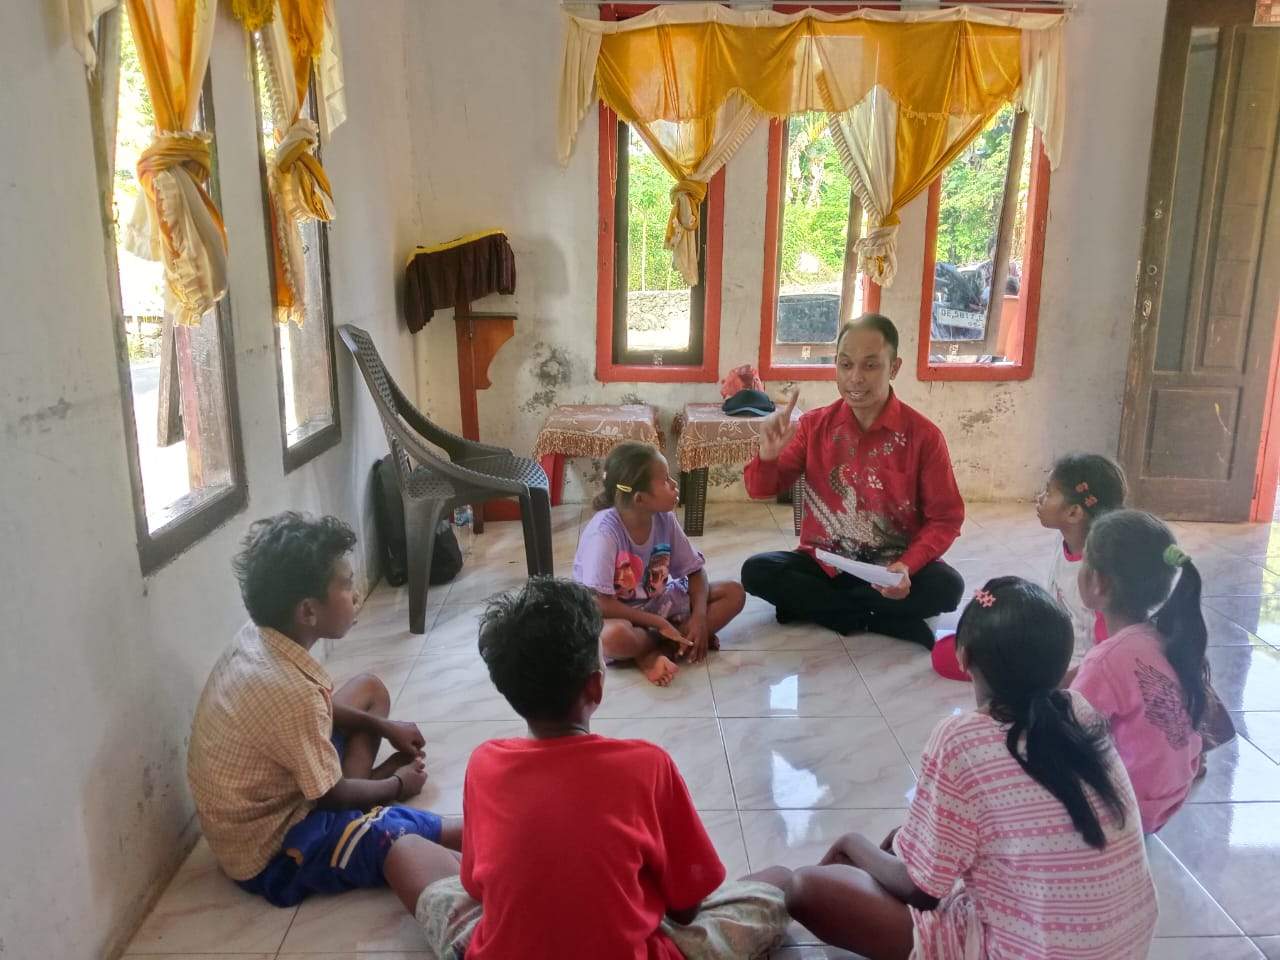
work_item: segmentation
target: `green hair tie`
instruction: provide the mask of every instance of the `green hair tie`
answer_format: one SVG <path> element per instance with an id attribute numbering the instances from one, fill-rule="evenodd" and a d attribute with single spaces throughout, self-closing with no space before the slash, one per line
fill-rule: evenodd
<path id="1" fill-rule="evenodd" d="M 1190 556 L 1180 547 L 1176 544 L 1171 544 L 1163 551 L 1163 560 L 1166 565 L 1176 568 L 1181 568 L 1190 560 Z"/>

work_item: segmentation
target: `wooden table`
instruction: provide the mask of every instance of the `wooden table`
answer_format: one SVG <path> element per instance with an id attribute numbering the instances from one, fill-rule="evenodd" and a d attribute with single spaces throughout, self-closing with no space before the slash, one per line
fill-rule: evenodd
<path id="1" fill-rule="evenodd" d="M 681 473 L 681 498 L 684 503 L 684 531 L 693 537 L 703 534 L 709 467 L 713 465 L 730 465 L 745 464 L 758 454 L 760 429 L 766 417 L 731 416 L 723 412 L 720 403 L 690 403 L 673 420 L 672 431 L 677 438 L 676 454 Z M 803 511 L 804 480 L 802 476 L 791 488 L 794 531 L 799 534 Z M 798 422 L 803 411 L 796 409 L 792 415 L 792 423 Z"/>
<path id="2" fill-rule="evenodd" d="M 616 444 L 626 441 L 637 441 L 651 444 L 662 450 L 666 440 L 659 427 L 655 408 L 647 404 L 622 404 L 618 405 L 560 405 L 552 410 L 537 438 L 532 456 L 541 463 L 550 481 L 551 505 L 561 504 L 565 457 L 580 457 L 605 458 Z"/>

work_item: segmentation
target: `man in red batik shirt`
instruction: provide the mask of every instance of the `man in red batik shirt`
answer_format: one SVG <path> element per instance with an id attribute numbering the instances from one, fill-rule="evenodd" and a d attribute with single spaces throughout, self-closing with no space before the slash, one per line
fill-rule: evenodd
<path id="1" fill-rule="evenodd" d="M 842 327 L 837 343 L 836 378 L 840 398 L 830 405 L 806 412 L 795 426 L 789 421 L 798 395 L 762 425 L 759 455 L 745 466 L 744 483 L 752 498 L 772 497 L 804 474 L 806 491 L 799 549 L 758 554 L 746 560 L 741 574 L 745 590 L 775 605 L 778 622 L 812 621 L 844 634 L 866 630 L 933 647 L 934 636 L 925 619 L 957 608 L 963 592 L 963 577 L 940 559 L 960 533 L 965 514 L 944 438 L 935 424 L 899 400 L 890 385 L 900 368 L 897 327 L 883 315 L 868 314 Z M 816 561 L 814 549 L 881 565 L 903 576 L 898 586 L 878 587 Z"/>

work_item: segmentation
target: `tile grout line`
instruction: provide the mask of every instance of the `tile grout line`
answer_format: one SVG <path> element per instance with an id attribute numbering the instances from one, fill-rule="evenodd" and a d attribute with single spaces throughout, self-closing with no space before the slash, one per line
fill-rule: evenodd
<path id="1" fill-rule="evenodd" d="M 1153 840 L 1161 845 L 1170 858 L 1182 869 L 1191 880 L 1195 886 L 1211 903 L 1215 904 L 1234 926 L 1240 936 L 1247 937 L 1239 923 L 1236 919 L 1211 893 L 1201 882 L 1199 877 L 1190 869 L 1162 839 L 1153 835 Z"/>
<path id="2" fill-rule="evenodd" d="M 285 930 L 280 942 L 273 955 L 276 960 L 281 956 L 284 944 L 302 906 L 300 905 L 293 907 L 293 914 L 290 918 L 289 923 Z"/>
<path id="3" fill-rule="evenodd" d="M 752 862 L 750 850 L 745 839 L 745 829 L 742 822 L 736 783 L 734 777 L 732 764 L 730 759 L 719 709 L 715 694 L 714 682 L 711 676 L 710 665 L 707 664 L 707 676 L 711 691 L 713 709 L 715 716 L 716 729 L 720 739 L 720 744 L 725 760 L 733 806 L 733 810 L 738 827 L 739 837 L 749 873 L 755 869 Z"/>

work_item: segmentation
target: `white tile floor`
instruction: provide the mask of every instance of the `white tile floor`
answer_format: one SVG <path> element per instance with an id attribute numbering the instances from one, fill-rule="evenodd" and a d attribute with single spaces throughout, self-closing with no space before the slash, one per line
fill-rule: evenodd
<path id="1" fill-rule="evenodd" d="M 594 728 L 600 733 L 648 738 L 670 750 L 688 782 L 708 829 L 732 876 L 775 862 L 795 866 L 815 861 L 836 836 L 852 828 L 879 835 L 900 821 L 918 756 L 932 726 L 946 713 L 971 706 L 970 688 L 934 676 L 926 653 L 874 634 L 843 638 L 815 626 L 775 624 L 770 608 L 752 598 L 742 616 L 722 633 L 723 650 L 701 666 L 684 668 L 671 688 L 655 689 L 630 668 L 612 668 Z M 1148 846 L 1162 907 L 1153 959 L 1166 960 L 1280 959 L 1280 573 L 1280 527 L 1177 524 L 1179 536 L 1205 572 L 1214 685 L 1235 718 L 1242 737 L 1211 755 L 1210 772 L 1185 807 Z M 393 717 L 419 722 L 428 741 L 429 785 L 415 803 L 448 814 L 460 814 L 462 778 L 469 752 L 485 739 L 522 733 L 522 723 L 491 686 L 475 648 L 475 621 L 484 597 L 524 579 L 519 524 L 492 524 L 467 544 L 467 567 L 454 584 L 431 591 L 426 637 L 409 635 L 405 591 L 375 590 L 350 637 L 332 644 L 326 661 L 337 682 L 363 671 L 377 672 L 393 695 Z M 297 956 L 375 960 L 422 960 L 424 944 L 413 921 L 385 889 L 310 900 L 298 909 L 280 910 L 241 892 L 218 871 L 204 843 L 197 847 L 133 940 L 127 956 L 278 958 Z M 1029 505 L 973 505 L 963 534 L 947 558 L 965 574 L 970 594 L 987 577 L 1005 572 L 1043 579 L 1055 546 L 1052 535 L 1039 528 Z M 753 552 L 793 547 L 790 507 L 712 503 L 701 546 L 713 578 L 736 578 L 743 560 Z M 573 505 L 554 509 L 557 570 L 566 576 L 586 509 Z M 793 924 L 790 944 L 774 955 L 789 960 L 830 960 L 852 956 L 815 945 L 805 930 Z"/>

